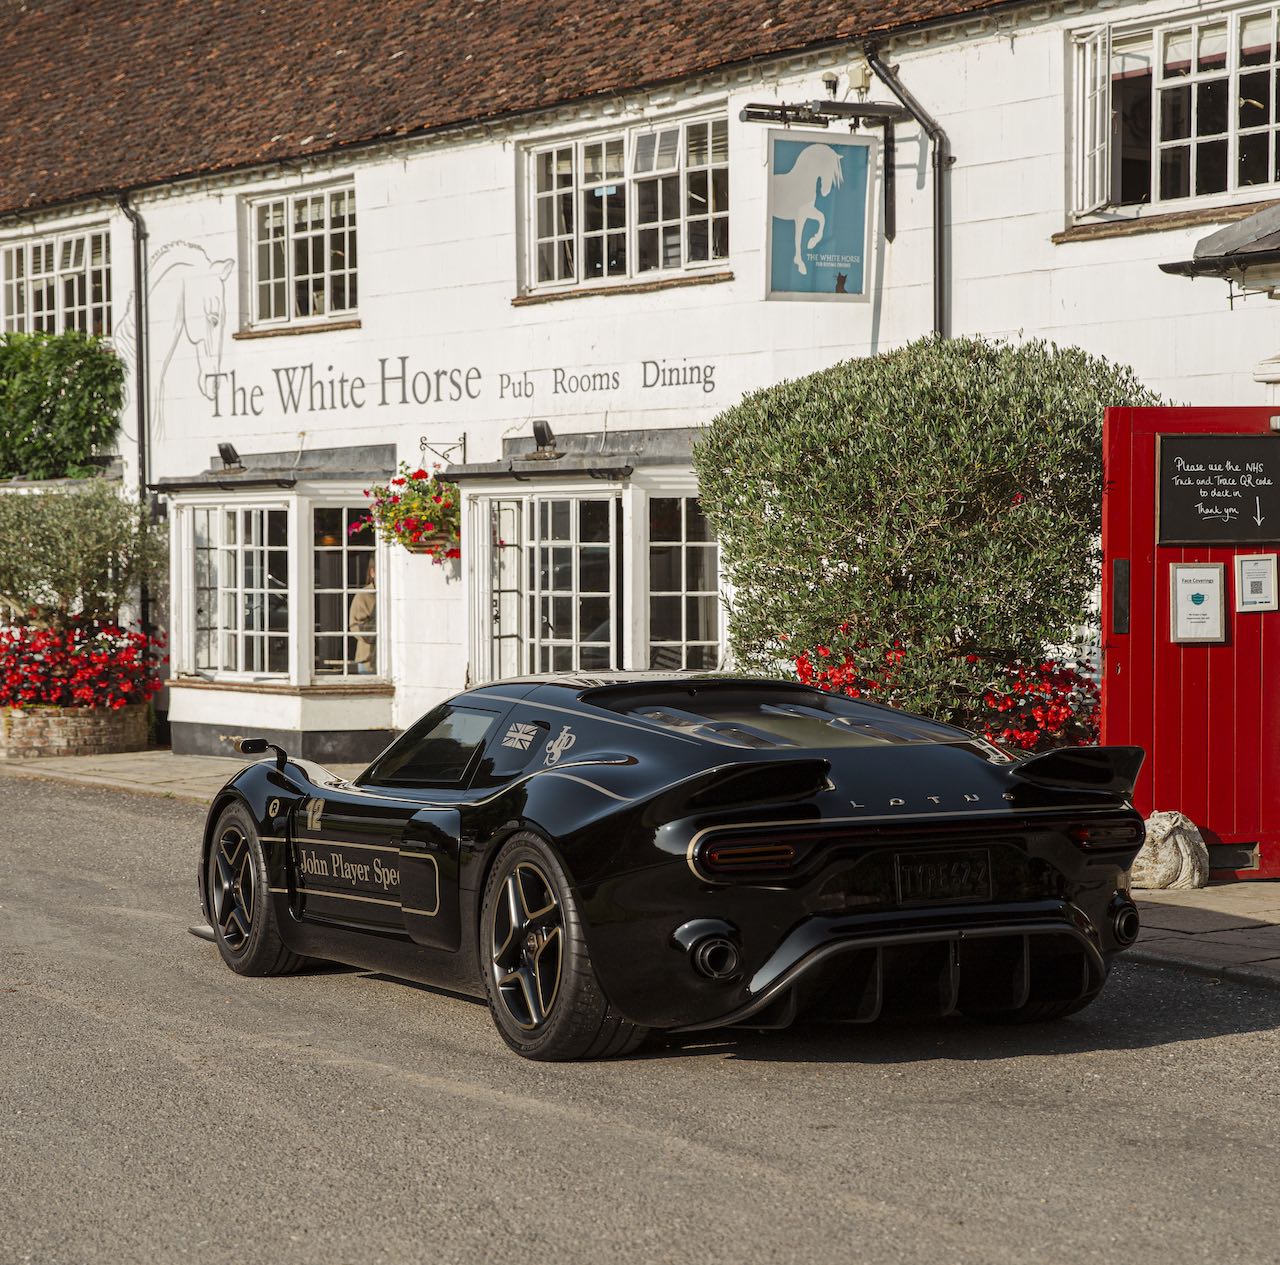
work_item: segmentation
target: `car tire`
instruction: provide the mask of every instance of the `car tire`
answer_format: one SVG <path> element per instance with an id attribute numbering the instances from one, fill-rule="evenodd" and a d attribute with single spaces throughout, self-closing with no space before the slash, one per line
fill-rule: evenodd
<path id="1" fill-rule="evenodd" d="M 486 994 L 495 1025 L 506 1043 L 521 1056 L 540 1061 L 569 1061 L 611 1057 L 635 1051 L 648 1032 L 619 1015 L 605 998 L 590 960 L 577 903 L 563 866 L 546 842 L 531 832 L 519 832 L 506 842 L 495 861 L 484 890 L 480 921 L 480 957 Z"/>
<path id="2" fill-rule="evenodd" d="M 307 960 L 288 949 L 279 933 L 273 904 L 268 892 L 267 874 L 261 843 L 250 813 L 243 804 L 234 804 L 223 810 L 215 826 L 206 867 L 206 894 L 215 943 L 226 965 L 239 974 L 251 976 L 279 975 L 297 970 Z"/>

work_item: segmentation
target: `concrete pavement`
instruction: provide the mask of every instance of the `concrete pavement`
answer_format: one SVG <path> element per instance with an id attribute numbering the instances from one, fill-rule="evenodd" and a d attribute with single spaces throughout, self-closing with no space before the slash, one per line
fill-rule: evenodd
<path id="1" fill-rule="evenodd" d="M 79 757 L 50 757 L 26 760 L 0 761 L 0 774 L 8 773 L 20 777 L 36 777 L 87 786 L 95 786 L 205 803 L 241 768 L 251 762 L 242 757 L 175 755 L 166 750 L 150 750 L 141 752 Z M 329 767 L 341 777 L 352 777 L 366 766 L 359 764 L 334 764 Z"/>
<path id="2" fill-rule="evenodd" d="M 1196 891 L 1134 892 L 1144 928 L 1129 958 L 1187 969 L 1216 977 L 1280 988 L 1280 881 L 1220 884 Z M 89 757 L 55 757 L 36 760 L 0 762 L 0 802 L 5 794 L 4 774 L 12 781 L 33 777 L 92 787 L 103 787 L 205 804 L 244 762 L 240 757 L 178 756 L 162 750 Z M 364 766 L 343 764 L 330 766 L 339 776 L 352 777 Z"/>

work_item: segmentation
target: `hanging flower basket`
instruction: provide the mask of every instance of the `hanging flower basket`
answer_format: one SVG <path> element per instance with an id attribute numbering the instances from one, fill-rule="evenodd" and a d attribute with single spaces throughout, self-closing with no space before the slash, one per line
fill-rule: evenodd
<path id="1" fill-rule="evenodd" d="M 461 531 L 460 499 L 457 487 L 438 478 L 438 464 L 430 472 L 423 468 L 412 470 L 402 461 L 399 475 L 384 485 L 376 485 L 363 493 L 372 501 L 367 516 L 351 524 L 349 530 L 354 533 L 371 524 L 382 540 L 404 546 L 409 552 L 431 555 L 434 564 L 460 557 Z"/>

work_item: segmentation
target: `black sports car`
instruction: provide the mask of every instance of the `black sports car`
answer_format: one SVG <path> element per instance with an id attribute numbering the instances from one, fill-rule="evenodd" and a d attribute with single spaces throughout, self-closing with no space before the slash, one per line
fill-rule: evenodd
<path id="1" fill-rule="evenodd" d="M 795 684 L 752 679 L 643 676 L 517 679 L 470 690 L 433 709 L 350 782 L 282 751 L 241 771 L 217 794 L 209 813 L 198 870 L 201 899 L 222 959 L 239 974 L 285 973 L 311 958 L 331 959 L 487 998 L 500 1034 L 517 1053 L 542 1060 L 605 1056 L 633 1050 L 649 1030 L 784 1026 L 798 1014 L 856 1024 L 899 1013 L 960 1013 L 1005 1021 L 1056 1018 L 1083 1007 L 1101 990 L 1113 955 L 1136 940 L 1139 916 L 1127 893 L 1126 872 L 1143 839 L 1143 821 L 1128 799 L 1144 754 L 1138 748 L 1075 748 L 1019 759 L 958 728 Z M 241 751 L 266 752 L 271 744 L 249 738 Z"/>

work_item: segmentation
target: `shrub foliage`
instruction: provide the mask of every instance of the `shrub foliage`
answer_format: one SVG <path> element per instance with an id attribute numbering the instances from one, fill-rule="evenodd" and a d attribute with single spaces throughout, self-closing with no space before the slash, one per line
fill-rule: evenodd
<path id="1" fill-rule="evenodd" d="M 1100 575 L 1101 433 L 1104 407 L 1158 404 L 1131 370 L 1075 349 L 1034 341 L 1013 344 L 972 339 L 925 339 L 888 354 L 853 361 L 755 393 L 714 420 L 694 453 L 704 508 L 718 534 L 730 589 L 729 638 L 740 663 L 763 670 L 796 669 L 803 654 L 813 666 L 856 665 L 845 681 L 818 682 L 852 692 L 871 679 L 871 696 L 984 730 L 1021 668 L 1038 673 L 1047 648 L 1071 643 L 1091 620 L 1090 599 Z"/>
<path id="2" fill-rule="evenodd" d="M 0 492 L 0 622 L 29 623 L 49 627 L 68 627 L 77 620 L 113 623 L 143 581 L 154 587 L 162 581 L 168 561 L 164 528 L 152 523 L 145 507 L 121 498 L 117 485 L 100 478 L 59 489 L 39 492 Z"/>
<path id="3" fill-rule="evenodd" d="M 45 479 L 82 476 L 94 469 L 91 458 L 109 449 L 117 433 L 123 396 L 124 368 L 118 357 L 103 340 L 74 331 L 58 335 L 9 333 L 0 336 L 0 478 Z"/>
<path id="4" fill-rule="evenodd" d="M 20 627 L 0 629 L 0 707 L 49 706 L 118 709 L 130 704 L 147 702 L 161 689 L 164 662 L 163 641 L 118 626 L 76 622 L 70 627 L 55 629 Z"/>

